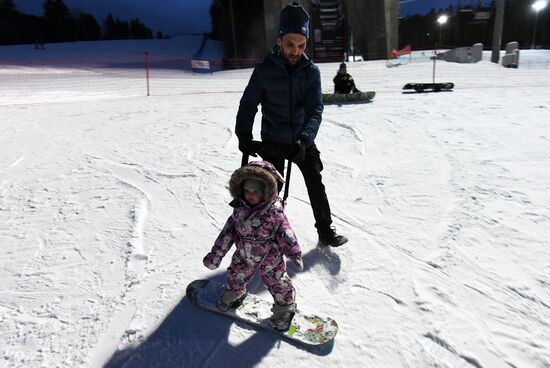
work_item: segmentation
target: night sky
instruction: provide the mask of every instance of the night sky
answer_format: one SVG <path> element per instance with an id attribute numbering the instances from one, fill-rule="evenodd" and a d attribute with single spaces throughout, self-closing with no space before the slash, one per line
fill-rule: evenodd
<path id="1" fill-rule="evenodd" d="M 105 0 L 64 0 L 65 5 L 72 11 L 77 8 L 84 12 L 92 14 L 101 26 L 108 13 L 121 20 L 130 20 L 136 18 L 140 19 L 146 26 L 152 28 L 153 32 L 161 31 L 166 34 L 185 33 L 196 33 L 209 32 L 211 27 L 209 12 L 211 0 Z M 42 4 L 45 0 L 14 0 L 17 10 L 25 13 L 39 15 L 43 14 Z"/>
<path id="2" fill-rule="evenodd" d="M 71 11 L 78 9 L 93 15 L 101 25 L 108 13 L 122 20 L 130 20 L 137 17 L 147 26 L 152 28 L 153 32 L 161 31 L 167 34 L 186 33 L 201 33 L 210 31 L 209 8 L 212 0 L 93 0 L 64 0 L 64 2 Z M 416 14 L 425 14 L 431 9 L 445 8 L 450 4 L 458 4 L 458 0 L 400 0 L 401 16 Z M 43 10 L 41 5 L 44 0 L 14 0 L 14 3 L 19 11 L 42 16 Z M 462 5 L 477 4 L 479 0 L 460 0 Z"/>
<path id="3" fill-rule="evenodd" d="M 428 13 L 432 9 L 445 8 L 452 4 L 456 6 L 459 2 L 462 6 L 471 5 L 476 5 L 480 2 L 476 0 L 412 0 L 400 0 L 400 15 L 403 16 L 415 14 L 424 14 Z M 480 3 L 487 4 L 491 2 L 488 0 L 484 0 Z"/>

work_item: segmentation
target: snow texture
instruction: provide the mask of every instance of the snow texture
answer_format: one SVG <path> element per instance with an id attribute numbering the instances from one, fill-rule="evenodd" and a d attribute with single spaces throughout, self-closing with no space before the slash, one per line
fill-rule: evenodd
<path id="1" fill-rule="evenodd" d="M 377 90 L 375 102 L 365 105 L 326 106 L 317 142 L 324 164 L 323 175 L 337 230 L 350 238 L 349 244 L 337 249 L 319 249 L 304 182 L 298 170 L 294 170 L 286 213 L 302 245 L 305 271 L 291 273 L 300 309 L 330 316 L 338 322 L 340 330 L 333 344 L 319 349 L 306 349 L 249 326 L 196 308 L 185 297 L 186 284 L 201 277 L 223 283 L 229 255 L 215 272 L 202 267 L 202 261 L 231 211 L 226 183 L 241 161 L 233 128 L 240 96 L 251 70 L 190 77 L 191 83 L 207 85 L 211 92 L 161 96 L 94 95 L 89 88 L 110 79 L 109 73 L 51 66 L 47 72 L 41 66 L 0 66 L 0 78 L 5 80 L 0 99 L 0 366 L 5 367 L 313 367 L 550 367 L 550 70 L 509 69 L 490 63 L 486 54 L 482 63 L 438 67 L 445 80 L 455 82 L 454 92 L 403 94 L 400 87 L 409 82 L 430 82 L 416 77 L 415 63 L 387 69 L 382 61 L 349 63 L 352 76 L 368 70 L 372 78 L 364 90 Z M 78 81 L 69 91 L 37 83 L 30 94 L 26 76 L 53 71 Z M 338 63 L 320 65 L 326 92 Z M 533 58 L 550 58 L 550 51 L 522 51 L 522 64 Z M 269 298 L 269 294 L 255 277 L 248 291 Z M 239 88 L 229 88 L 216 78 L 226 75 Z M 71 44 L 55 45 L 56 52 L 71 48 Z"/>

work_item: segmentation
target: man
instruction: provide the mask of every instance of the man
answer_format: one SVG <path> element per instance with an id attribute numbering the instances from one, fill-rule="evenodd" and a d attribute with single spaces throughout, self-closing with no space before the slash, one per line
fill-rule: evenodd
<path id="1" fill-rule="evenodd" d="M 348 94 L 352 92 L 355 93 L 360 92 L 356 87 L 353 79 L 351 75 L 347 73 L 347 68 L 345 63 L 341 63 L 338 71 L 336 75 L 333 79 L 334 85 L 334 93 L 341 94 Z"/>
<path id="2" fill-rule="evenodd" d="M 338 247 L 349 241 L 346 237 L 337 234 L 332 224 L 330 208 L 322 180 L 321 172 L 323 168 L 319 152 L 314 142 L 322 119 L 323 108 L 320 75 L 319 70 L 304 53 L 309 33 L 309 16 L 303 7 L 295 1 L 281 10 L 279 32 L 277 44 L 255 68 L 241 99 L 236 121 L 235 132 L 239 139 L 239 149 L 245 154 L 255 155 L 249 144 L 253 137 L 252 130 L 258 105 L 262 105 L 262 114 L 261 137 L 264 142 L 292 145 L 293 149 L 292 161 L 297 164 L 303 174 L 316 223 L 320 245 Z M 284 174 L 284 158 L 264 156 L 263 159 L 272 163 L 280 173 Z"/>

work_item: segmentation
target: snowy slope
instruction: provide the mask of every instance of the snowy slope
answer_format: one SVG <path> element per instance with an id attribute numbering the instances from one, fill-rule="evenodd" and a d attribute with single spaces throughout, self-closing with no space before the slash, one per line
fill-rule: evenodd
<path id="1" fill-rule="evenodd" d="M 337 229 L 350 237 L 350 242 L 339 249 L 318 249 L 307 195 L 299 170 L 294 170 L 286 212 L 302 243 L 305 271 L 291 272 L 300 308 L 332 316 L 341 326 L 333 346 L 309 350 L 231 320 L 196 309 L 185 299 L 185 286 L 194 279 L 208 278 L 223 282 L 229 256 L 218 271 L 208 271 L 201 263 L 230 212 L 227 179 L 240 162 L 233 126 L 241 91 L 251 71 L 225 72 L 232 80 L 231 91 L 214 76 L 190 77 L 208 84 L 209 93 L 127 98 L 124 94 L 94 97 L 88 86 L 101 83 L 109 74 L 89 72 L 86 82 L 63 97 L 50 85 L 34 84 L 32 99 L 20 101 L 28 87 L 28 78 L 17 78 L 29 68 L 0 67 L 0 77 L 9 77 L 9 88 L 0 95 L 0 367 L 279 367 L 286 364 L 295 367 L 545 367 L 550 365 L 550 170 L 550 69 L 509 70 L 485 61 L 475 65 L 441 64 L 442 78 L 456 83 L 453 93 L 401 94 L 400 86 L 426 74 L 414 72 L 420 64 L 411 63 L 394 72 L 379 62 L 351 63 L 350 71 L 366 75 L 370 88 L 379 91 L 373 103 L 367 105 L 327 106 L 317 141 L 326 168 L 323 174 Z M 325 90 L 330 88 L 330 80 L 338 64 L 321 64 Z M 549 51 L 529 51 L 522 54 L 522 63 L 532 57 L 550 59 Z M 258 279 L 254 280 L 249 291 L 270 298 Z M 70 76 L 75 70 L 55 69 Z"/>

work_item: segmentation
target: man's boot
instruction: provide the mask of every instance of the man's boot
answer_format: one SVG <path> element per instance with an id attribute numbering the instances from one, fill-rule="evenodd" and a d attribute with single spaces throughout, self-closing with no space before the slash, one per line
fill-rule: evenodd
<path id="1" fill-rule="evenodd" d="M 330 227 L 322 230 L 318 230 L 319 238 L 319 246 L 325 246 L 338 247 L 348 242 L 348 238 L 342 235 L 337 234 L 334 227 Z"/>

